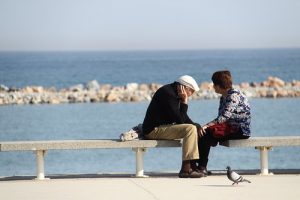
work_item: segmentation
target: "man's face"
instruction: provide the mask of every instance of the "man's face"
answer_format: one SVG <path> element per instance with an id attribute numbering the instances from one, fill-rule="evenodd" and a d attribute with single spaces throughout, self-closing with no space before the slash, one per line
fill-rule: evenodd
<path id="1" fill-rule="evenodd" d="M 194 91 L 194 90 L 188 87 L 184 86 L 187 94 L 188 96 L 188 97 L 193 95 Z"/>

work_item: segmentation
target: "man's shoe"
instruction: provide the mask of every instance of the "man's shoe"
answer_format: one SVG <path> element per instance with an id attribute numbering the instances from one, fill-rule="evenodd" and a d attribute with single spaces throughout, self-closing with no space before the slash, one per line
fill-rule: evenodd
<path id="1" fill-rule="evenodd" d="M 200 178 L 205 176 L 203 173 L 192 170 L 191 170 L 188 172 L 180 171 L 179 174 L 179 178 Z"/>

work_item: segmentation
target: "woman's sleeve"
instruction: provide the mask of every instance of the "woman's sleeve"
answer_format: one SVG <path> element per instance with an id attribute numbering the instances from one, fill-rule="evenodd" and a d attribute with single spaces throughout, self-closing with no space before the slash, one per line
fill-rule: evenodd
<path id="1" fill-rule="evenodd" d="M 223 123 L 227 121 L 229 119 L 233 117 L 233 115 L 236 115 L 233 113 L 235 109 L 236 110 L 239 104 L 240 98 L 238 94 L 234 93 L 235 94 L 228 95 L 225 100 L 225 102 L 221 109 L 220 108 L 221 112 L 215 120 L 218 123 Z"/>

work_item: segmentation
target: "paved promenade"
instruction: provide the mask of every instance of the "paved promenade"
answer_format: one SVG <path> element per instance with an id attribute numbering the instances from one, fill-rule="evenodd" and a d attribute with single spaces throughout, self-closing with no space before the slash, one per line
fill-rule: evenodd
<path id="1" fill-rule="evenodd" d="M 180 179 L 175 176 L 165 177 L 136 178 L 126 177 L 119 177 L 75 178 L 52 179 L 43 181 L 27 180 L 10 180 L 0 181 L 0 199 L 3 200 L 68 200 L 91 200 L 95 199 L 108 200 L 166 200 L 201 200 L 199 199 L 208 200 L 218 199 L 223 200 L 252 200 L 265 199 L 275 200 L 279 199 L 298 200 L 300 197 L 300 175 L 276 175 L 270 176 L 248 175 L 243 175 L 253 183 L 242 183 L 237 186 L 232 186 L 230 182 L 225 175 L 216 175 L 198 179 Z"/>

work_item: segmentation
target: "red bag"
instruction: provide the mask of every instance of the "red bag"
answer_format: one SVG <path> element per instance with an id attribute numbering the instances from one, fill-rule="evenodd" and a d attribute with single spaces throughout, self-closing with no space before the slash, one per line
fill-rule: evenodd
<path id="1" fill-rule="evenodd" d="M 227 136 L 237 134 L 239 130 L 239 127 L 236 125 L 231 125 L 227 123 L 223 123 L 219 124 L 216 124 L 207 128 L 206 131 L 211 133 L 215 138 L 223 138 Z"/>

